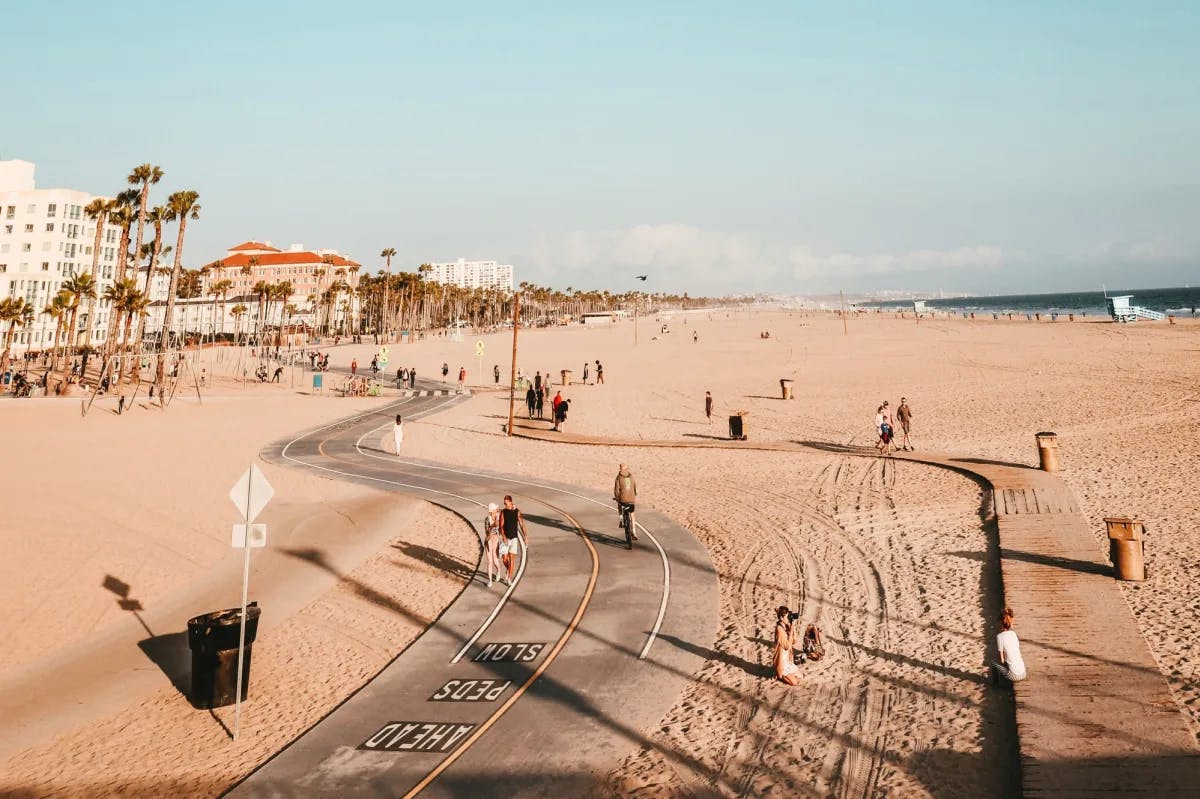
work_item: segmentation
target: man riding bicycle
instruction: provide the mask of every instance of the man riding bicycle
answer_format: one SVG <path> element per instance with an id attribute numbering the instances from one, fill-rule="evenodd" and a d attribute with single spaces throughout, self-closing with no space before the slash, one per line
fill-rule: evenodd
<path id="1" fill-rule="evenodd" d="M 627 508 L 629 512 L 632 538 L 637 541 L 635 517 L 634 513 L 637 493 L 636 483 L 626 465 L 621 463 L 614 483 L 613 496 L 617 503 L 619 512 Z"/>

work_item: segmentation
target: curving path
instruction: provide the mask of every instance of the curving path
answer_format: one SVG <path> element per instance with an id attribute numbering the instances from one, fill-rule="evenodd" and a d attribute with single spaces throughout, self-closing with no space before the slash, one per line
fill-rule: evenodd
<path id="1" fill-rule="evenodd" d="M 464 796 L 498 792 L 516 796 L 568 796 L 589 792 L 626 753 L 650 743 L 649 733 L 690 681 L 717 632 L 717 578 L 705 549 L 683 528 L 652 510 L 639 510 L 641 541 L 628 551 L 607 493 L 545 481 L 522 480 L 485 470 L 454 469 L 389 453 L 391 421 L 398 412 L 410 423 L 464 397 L 420 394 L 270 446 L 263 456 L 274 462 L 421 497 L 462 515 L 479 532 L 487 503 L 510 493 L 526 515 L 531 545 L 512 586 L 486 584 L 486 573 L 477 571 L 453 605 L 415 642 L 362 689 L 226 794 L 235 797 L 327 796 Z M 302 554 L 320 564 L 320 551 Z"/>
<path id="2" fill-rule="evenodd" d="M 1023 465 L 927 452 L 898 453 L 892 457 L 951 469 L 986 481 L 990 485 L 1000 547 L 1000 564 L 1005 603 L 1018 609 L 1017 626 L 1031 678 L 1014 688 L 1023 795 L 1030 797 L 1166 796 L 1200 796 L 1200 758 L 1187 725 L 1130 612 L 1108 564 L 1098 559 L 1095 541 L 1070 489 L 1058 477 Z M 777 451 L 810 449 L 878 459 L 875 449 L 815 442 L 743 442 L 713 438 L 684 441 L 628 441 L 555 433 L 536 423 L 522 422 L 514 433 L 534 439 L 609 446 L 711 448 Z M 869 610 L 877 595 L 867 590 L 865 598 Z"/>

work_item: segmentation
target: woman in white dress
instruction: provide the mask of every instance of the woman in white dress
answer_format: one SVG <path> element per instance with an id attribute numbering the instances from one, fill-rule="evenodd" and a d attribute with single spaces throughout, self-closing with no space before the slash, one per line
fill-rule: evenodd
<path id="1" fill-rule="evenodd" d="M 399 454 L 401 446 L 403 442 L 403 431 L 402 416 L 396 415 L 395 424 L 393 428 L 393 436 L 396 453 Z"/>

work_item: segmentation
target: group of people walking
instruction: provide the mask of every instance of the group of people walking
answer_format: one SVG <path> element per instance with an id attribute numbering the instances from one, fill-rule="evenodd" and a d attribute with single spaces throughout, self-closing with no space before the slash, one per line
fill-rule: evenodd
<path id="1" fill-rule="evenodd" d="M 881 454 L 888 454 L 895 449 L 896 424 L 898 423 L 902 434 L 900 448 L 907 451 L 912 451 L 911 438 L 911 428 L 912 412 L 907 403 L 906 398 L 902 397 L 893 417 L 887 399 L 878 407 L 874 422 L 878 439 L 876 447 Z"/>

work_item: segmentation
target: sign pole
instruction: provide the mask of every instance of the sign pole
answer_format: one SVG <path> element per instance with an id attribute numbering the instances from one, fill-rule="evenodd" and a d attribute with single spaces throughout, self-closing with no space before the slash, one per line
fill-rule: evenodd
<path id="1" fill-rule="evenodd" d="M 515 398 L 517 367 L 517 358 L 519 319 L 519 311 L 520 293 L 516 292 L 513 297 L 513 345 L 510 384 L 510 397 L 509 416 L 507 430 L 507 436 L 512 438 L 515 410 Z"/>
<path id="2" fill-rule="evenodd" d="M 844 294 L 840 289 L 839 291 L 841 312 L 844 328 L 844 336 L 848 335 L 848 328 L 847 324 L 844 300 Z"/>
<path id="3" fill-rule="evenodd" d="M 240 729 L 240 716 L 246 628 L 246 618 L 248 594 L 248 585 L 250 562 L 250 532 L 253 480 L 247 480 L 246 509 L 244 514 L 245 534 L 245 539 L 243 543 L 244 559 L 240 622 L 237 674 L 235 689 L 235 720 L 233 738 L 237 742 Z"/>

